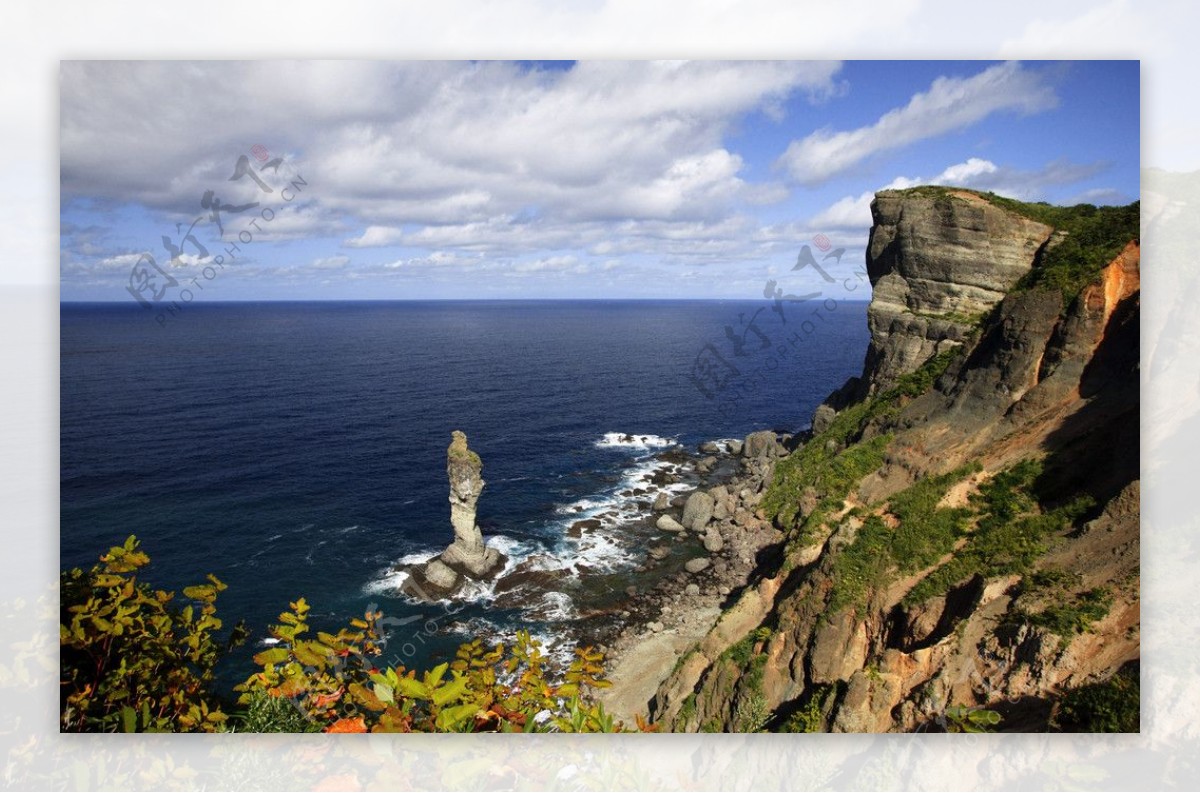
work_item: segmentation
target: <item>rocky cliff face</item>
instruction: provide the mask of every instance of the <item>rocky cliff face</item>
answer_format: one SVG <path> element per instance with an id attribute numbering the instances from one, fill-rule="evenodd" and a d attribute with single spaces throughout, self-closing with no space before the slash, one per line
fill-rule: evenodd
<path id="1" fill-rule="evenodd" d="M 999 713 L 1004 729 L 1044 730 L 1065 691 L 1109 678 L 1139 658 L 1139 571 L 1138 392 L 1139 246 L 1132 242 L 1066 305 L 1060 289 L 1012 290 L 1054 231 L 968 193 L 948 199 L 921 190 L 879 194 L 868 262 L 876 291 L 870 311 L 872 342 L 862 377 L 842 390 L 839 416 L 827 405 L 812 444 L 822 453 L 803 458 L 828 466 L 828 475 L 809 477 L 803 491 L 783 494 L 797 506 L 780 563 L 761 568 L 759 578 L 733 597 L 714 629 L 685 656 L 652 701 L 651 715 L 676 730 L 816 729 L 871 732 L 950 728 L 972 708 Z M 845 488 L 836 477 L 863 459 L 872 469 Z M 934 383 L 920 394 L 915 387 L 920 367 Z M 959 349 L 929 373 L 947 345 Z M 776 470 L 773 489 L 789 481 Z M 982 320 L 958 321 L 982 311 Z"/>
<path id="2" fill-rule="evenodd" d="M 962 344 L 973 328 L 1033 266 L 1037 255 L 1052 238 L 1053 228 L 996 206 L 969 191 L 881 191 L 872 203 L 873 222 L 867 252 L 867 272 L 874 291 L 867 315 L 871 336 L 862 376 L 854 378 L 824 404 L 814 418 L 814 431 L 825 430 L 835 411 L 893 385 L 899 377 L 917 368 L 931 356 Z"/>

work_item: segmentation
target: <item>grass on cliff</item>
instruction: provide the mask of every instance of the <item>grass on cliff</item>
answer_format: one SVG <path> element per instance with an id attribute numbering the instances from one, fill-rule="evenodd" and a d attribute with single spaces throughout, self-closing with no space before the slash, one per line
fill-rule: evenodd
<path id="1" fill-rule="evenodd" d="M 1025 202 L 991 193 L 939 186 L 919 186 L 906 192 L 934 196 L 936 201 L 954 201 L 951 192 L 970 192 L 997 206 L 1065 233 L 1063 238 L 1048 246 L 1032 269 L 1017 285 L 1017 291 L 1039 288 L 1062 290 L 1065 306 L 1131 241 L 1140 238 L 1140 201 L 1123 206 L 1097 206 L 1090 204 L 1061 206 L 1040 202 Z"/>
<path id="2" fill-rule="evenodd" d="M 1030 571 L 1036 559 L 1046 552 L 1050 538 L 1075 520 L 1091 506 L 1089 499 L 1078 499 L 1055 509 L 1043 510 L 1038 502 L 1035 484 L 1042 471 L 1041 460 L 1025 460 L 997 474 L 981 486 L 971 500 L 972 508 L 978 519 L 965 544 L 951 559 L 917 584 L 904 598 L 906 604 L 919 603 L 931 597 L 943 595 L 954 586 L 976 575 L 988 578 L 1015 573 L 1023 574 Z"/>
<path id="3" fill-rule="evenodd" d="M 955 542 L 966 533 L 972 510 L 964 507 L 938 507 L 939 503 L 951 486 L 979 469 L 977 465 L 968 465 L 945 474 L 924 479 L 889 499 L 888 511 L 896 518 L 896 527 L 891 527 L 878 515 L 869 516 L 857 532 L 854 540 L 834 558 L 833 589 L 829 597 L 827 613 L 832 614 L 847 606 L 863 606 L 872 592 L 884 587 L 894 576 L 914 573 L 932 565 L 953 549 Z"/>
<path id="4" fill-rule="evenodd" d="M 811 540 L 830 514 L 839 510 L 848 493 L 862 478 L 882 465 L 891 436 L 885 433 L 863 441 L 862 437 L 868 425 L 881 422 L 895 415 L 906 401 L 925 393 L 946 369 L 957 350 L 951 349 L 933 356 L 917 370 L 904 376 L 890 389 L 849 407 L 837 414 L 828 428 L 777 464 L 773 479 L 762 502 L 765 512 L 780 525 L 796 527 L 802 500 L 808 492 L 817 500 L 816 507 L 799 523 L 795 541 L 800 542 Z"/>
<path id="5" fill-rule="evenodd" d="M 1060 700 L 1053 721 L 1053 726 L 1065 732 L 1090 732 L 1135 733 L 1140 731 L 1140 673 L 1135 663 L 1121 670 L 1106 681 L 1069 690 Z"/>

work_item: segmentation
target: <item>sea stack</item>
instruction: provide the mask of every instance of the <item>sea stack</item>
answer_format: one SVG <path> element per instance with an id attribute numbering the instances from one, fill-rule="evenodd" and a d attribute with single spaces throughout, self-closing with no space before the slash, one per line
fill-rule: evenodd
<path id="1" fill-rule="evenodd" d="M 506 558 L 494 548 L 488 547 L 476 522 L 476 505 L 485 485 L 481 475 L 482 462 L 478 454 L 469 448 L 465 433 L 455 430 L 447 454 L 447 472 L 450 488 L 451 523 L 454 531 L 454 540 L 440 556 L 412 571 L 416 583 L 429 597 L 446 597 L 458 590 L 466 579 L 484 580 L 494 577 L 503 567 Z"/>

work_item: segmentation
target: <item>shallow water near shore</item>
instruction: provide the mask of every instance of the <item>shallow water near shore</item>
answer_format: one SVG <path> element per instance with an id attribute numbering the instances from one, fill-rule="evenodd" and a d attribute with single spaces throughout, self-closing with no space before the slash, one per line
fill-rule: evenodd
<path id="1" fill-rule="evenodd" d="M 682 494 L 690 482 L 685 465 L 661 459 L 664 451 L 768 428 L 801 429 L 823 397 L 860 369 L 867 342 L 864 303 L 842 303 L 801 343 L 773 317 L 760 323 L 770 344 L 735 358 L 723 330 L 768 304 L 763 301 L 547 301 L 541 302 L 241 303 L 194 305 L 164 328 L 136 304 L 63 304 L 61 319 L 61 563 L 89 566 L 108 547 L 136 533 L 153 560 L 150 577 L 156 585 L 178 589 L 214 573 L 230 586 L 218 602 L 222 617 L 245 619 L 254 636 L 225 673 L 231 680 L 245 675 L 249 657 L 288 602 L 305 596 L 319 628 L 334 626 L 376 604 L 389 618 L 389 655 L 417 667 L 441 659 L 470 634 L 504 635 L 522 626 L 551 641 L 587 610 L 616 603 L 647 551 L 645 507 L 659 489 Z M 480 586 L 463 603 L 417 604 L 396 595 L 397 564 L 437 554 L 451 539 L 444 457 L 452 429 L 463 429 L 483 460 L 486 483 L 477 515 L 486 537 L 509 557 L 509 570 L 541 571 L 526 589 L 502 598 L 494 585 Z M 695 383 L 696 361 L 710 343 L 740 373 L 710 400 Z M 656 471 L 677 469 L 683 481 L 650 483 Z M 747 384 L 738 400 L 729 399 L 739 381 Z"/>

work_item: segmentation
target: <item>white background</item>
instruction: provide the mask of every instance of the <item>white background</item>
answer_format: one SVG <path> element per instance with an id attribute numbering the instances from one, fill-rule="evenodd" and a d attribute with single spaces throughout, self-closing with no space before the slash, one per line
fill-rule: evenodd
<path id="1" fill-rule="evenodd" d="M 1200 448 L 1197 283 L 1191 245 L 1198 231 L 1200 110 L 1193 39 L 1200 26 L 1200 5 L 1186 2 L 1010 2 L 987 4 L 913 0 L 813 2 L 477 2 L 283 2 L 117 3 L 6 0 L 0 8 L 0 131 L 0 367 L 4 382 L 0 432 L 0 785 L 18 788 L 313 788 L 584 789 L 1031 788 L 1133 789 L 1200 786 L 1200 719 L 1197 521 L 1196 448 Z M 1139 736 L 558 736 L 494 739 L 465 736 L 161 736 L 58 736 L 55 578 L 58 570 L 58 60 L 89 58 L 203 59 L 276 57 L 406 58 L 1129 58 L 1142 60 L 1143 268 L 1143 733 Z"/>

